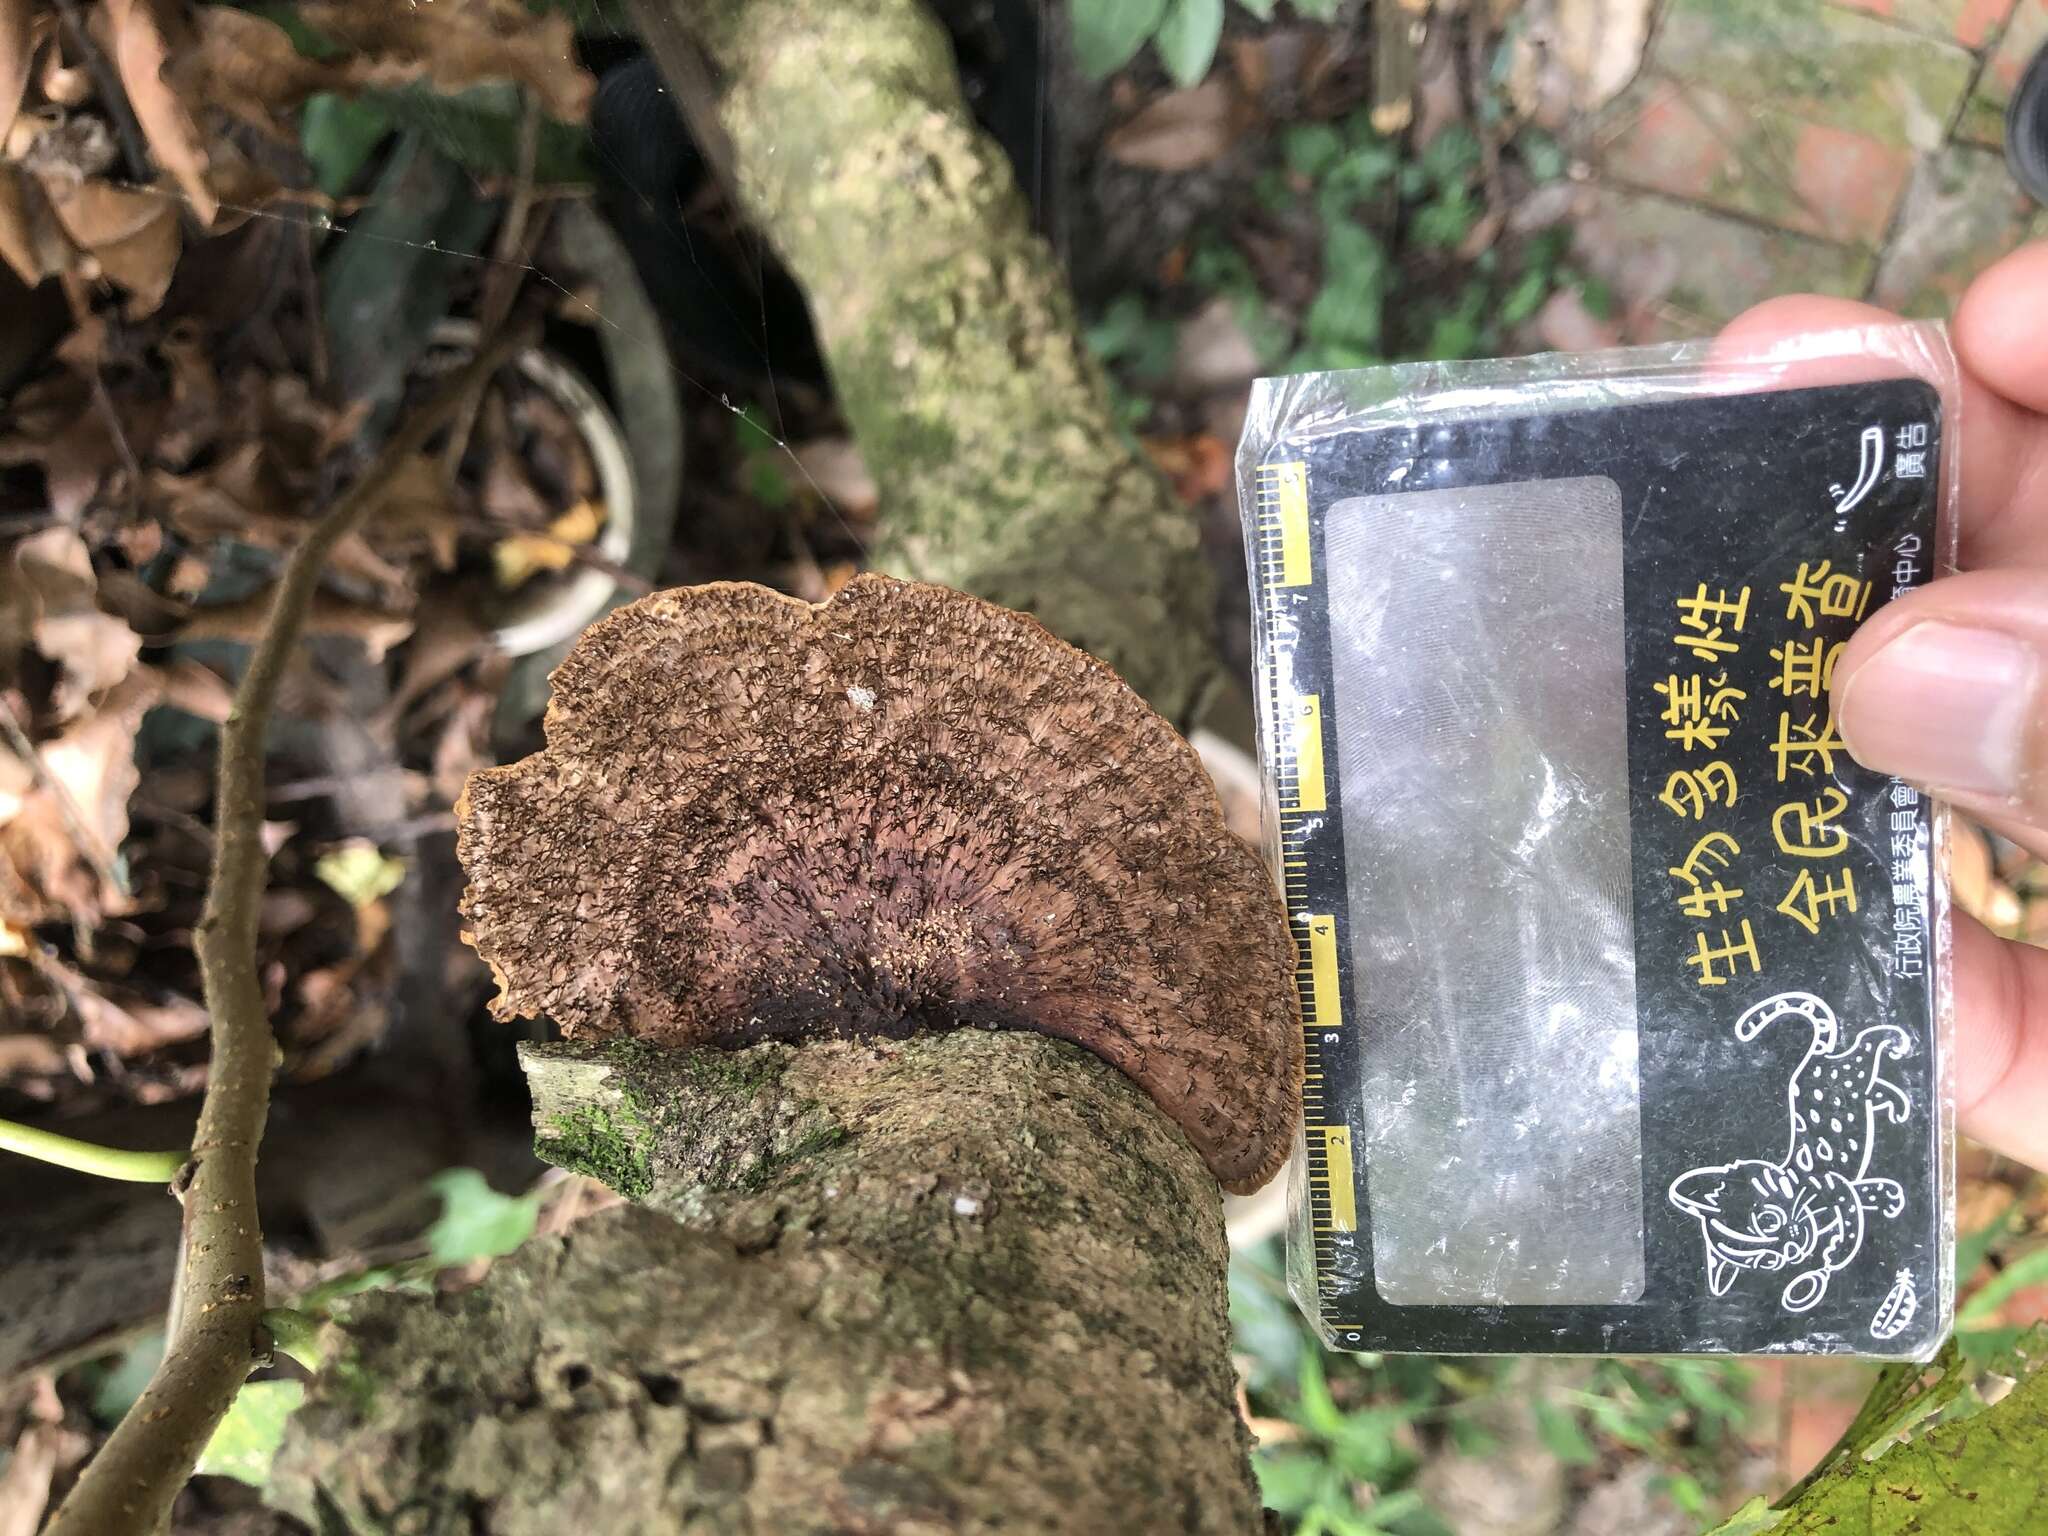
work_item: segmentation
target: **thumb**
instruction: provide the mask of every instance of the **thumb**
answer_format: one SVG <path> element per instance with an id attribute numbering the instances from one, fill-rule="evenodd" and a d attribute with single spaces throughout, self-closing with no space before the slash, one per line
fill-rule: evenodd
<path id="1" fill-rule="evenodd" d="M 2007 569 L 1948 576 L 1886 605 L 1853 638 L 1833 671 L 1833 695 L 1839 732 L 1855 759 L 1872 769 L 1915 782 L 1987 821 L 2037 853 L 2048 853 L 2048 601 L 2048 572 Z"/>

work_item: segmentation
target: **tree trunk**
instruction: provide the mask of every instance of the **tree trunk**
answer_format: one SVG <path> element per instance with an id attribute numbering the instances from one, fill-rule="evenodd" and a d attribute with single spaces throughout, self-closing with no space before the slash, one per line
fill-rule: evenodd
<path id="1" fill-rule="evenodd" d="M 1184 1137 L 1122 1075 L 1074 1047 L 1031 1034 L 966 1030 L 890 1044 L 828 1043 L 669 1055 L 626 1044 L 535 1046 L 524 1053 L 543 1155 L 598 1175 L 639 1203 L 601 1213 L 498 1264 L 476 1290 L 435 1299 L 373 1294 L 351 1304 L 347 1352 L 316 1381 L 276 1466 L 271 1497 L 308 1520 L 339 1513 L 357 1530 L 484 1533 L 644 1530 L 801 1533 L 1247 1533 L 1260 1528 L 1246 1432 L 1234 1408 L 1218 1186 Z"/>
<path id="2" fill-rule="evenodd" d="M 917 0 L 630 0 L 629 10 L 679 100 L 705 75 L 694 56 L 701 44 L 722 89 L 716 112 L 731 146 L 740 199 L 804 288 L 840 400 L 879 488 L 885 512 L 879 569 L 960 589 L 1035 615 L 1056 634 L 1109 663 L 1167 719 L 1186 730 L 1215 679 L 1213 574 L 1199 543 L 1199 526 L 1116 419 L 1102 372 L 1082 345 L 1064 272 L 1032 224 L 1001 148 L 977 128 L 962 98 L 948 39 Z"/>

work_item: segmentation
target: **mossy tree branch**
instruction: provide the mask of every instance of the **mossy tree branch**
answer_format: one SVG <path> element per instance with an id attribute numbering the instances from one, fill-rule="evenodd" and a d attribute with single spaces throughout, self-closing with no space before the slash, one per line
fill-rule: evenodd
<path id="1" fill-rule="evenodd" d="M 628 7 L 674 92 L 688 90 L 699 45 L 719 78 L 718 116 L 732 145 L 741 200 L 804 288 L 842 402 L 887 509 L 877 563 L 889 572 L 958 588 L 1035 615 L 1057 634 L 1113 665 L 1162 715 L 1186 729 L 1213 680 L 1213 580 L 1195 520 L 1116 420 L 1103 374 L 1082 343 L 1064 273 L 1032 223 L 1002 150 L 968 114 L 947 37 L 917 0 L 634 0 Z"/>
<path id="2" fill-rule="evenodd" d="M 81 1476 L 47 1527 L 46 1536 L 125 1536 L 156 1530 L 250 1370 L 268 1350 L 260 1332 L 265 1299 L 255 1168 L 277 1056 L 256 961 L 257 927 L 267 868 L 263 842 L 265 744 L 270 716 L 328 557 L 381 503 L 398 473 L 447 422 L 469 393 L 510 356 L 516 344 L 507 339 L 485 348 L 391 437 L 366 471 L 328 510 L 286 560 L 265 622 L 221 733 L 214 860 L 195 944 L 211 1026 L 210 1071 L 190 1158 L 173 1187 L 183 1202 L 183 1262 L 171 1304 L 168 1349 L 146 1389 Z"/>
<path id="3" fill-rule="evenodd" d="M 403 1512 L 423 1529 L 528 1536 L 573 1529 L 919 1533 L 1244 1536 L 1261 1528 L 1245 1430 L 1234 1409 L 1219 1189 L 1192 1145 L 1123 1075 L 1073 1046 L 1024 1031 L 964 1030 L 888 1044 L 833 1042 L 670 1053 L 631 1043 L 530 1046 L 522 1051 L 541 1145 L 642 1202 L 591 1217 L 497 1265 L 479 1288 L 439 1305 L 390 1294 L 350 1303 L 343 1344 L 290 1425 L 269 1493 L 305 1519 L 326 1507 L 367 1531 Z"/>

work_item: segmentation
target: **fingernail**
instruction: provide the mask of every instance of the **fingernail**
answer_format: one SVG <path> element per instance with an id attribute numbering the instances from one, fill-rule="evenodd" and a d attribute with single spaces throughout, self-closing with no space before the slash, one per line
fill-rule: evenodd
<path id="1" fill-rule="evenodd" d="M 1838 702 L 1838 729 L 1854 756 L 1869 768 L 1938 788 L 2011 797 L 2021 793 L 2027 729 L 2035 714 L 2040 665 L 2034 648 L 2009 633 L 1928 620 L 1905 629 L 1856 669 Z"/>

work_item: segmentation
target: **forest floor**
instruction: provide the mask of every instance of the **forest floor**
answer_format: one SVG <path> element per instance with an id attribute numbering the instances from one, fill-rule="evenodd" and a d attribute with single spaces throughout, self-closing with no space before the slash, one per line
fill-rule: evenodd
<path id="1" fill-rule="evenodd" d="M 283 1055 L 267 1218 L 275 1294 L 462 1286 L 538 1227 L 559 1227 L 610 1198 L 529 1158 L 510 1031 L 483 1017 L 490 979 L 456 935 L 452 805 L 468 772 L 533 749 L 548 669 L 589 616 L 653 585 L 749 578 L 819 601 L 855 574 L 887 513 L 835 409 L 800 302 L 665 105 L 650 105 L 615 5 L 566 6 L 508 46 L 464 28 L 500 0 L 442 4 L 443 23 L 320 32 L 310 6 L 124 8 L 74 26 L 23 0 L 0 0 L 0 48 L 29 39 L 19 86 L 0 65 L 0 795 L 0 1114 L 129 1146 L 179 1146 L 206 1078 L 205 1019 L 189 945 L 211 850 L 213 744 L 284 546 L 478 333 L 523 323 L 540 338 L 529 362 L 501 370 L 455 447 L 408 466 L 403 492 L 334 562 L 271 752 L 262 964 Z M 2019 62 L 2048 37 L 2048 8 L 2005 0 L 1791 6 L 1766 45 L 1732 0 L 1610 5 L 1634 51 L 1585 63 L 1602 90 L 1528 45 L 1550 13 L 1536 4 L 1433 23 L 1416 54 L 1413 123 L 1375 129 L 1373 33 L 1360 3 L 1234 9 L 1206 67 L 1150 49 L 1092 80 L 1055 29 L 1029 48 L 1002 21 L 1017 5 L 947 4 L 969 88 L 1065 259 L 1125 419 L 1202 522 L 1222 576 L 1216 635 L 1241 680 L 1251 664 L 1232 459 L 1250 380 L 1262 373 L 1595 347 L 1703 333 L 1771 293 L 1821 288 L 1938 315 L 1973 271 L 2047 224 L 2005 181 L 1990 135 Z M 1267 1498 L 1295 1532 L 1677 1533 L 1794 1480 L 1832 1443 L 1868 1384 L 1859 1366 L 1325 1356 L 1281 1286 L 1277 1242 L 1248 1235 L 1231 1274 L 1245 1397 Z M 53 1257 L 29 1277 L 56 1300 L 33 1322 L 0 1305 L 0 1536 L 26 1536 L 137 1391 L 160 1347 L 170 1205 L 93 1205 L 73 1184 L 0 1189 L 0 1230 L 47 1232 L 50 1255 L 122 1232 L 91 1284 Z M 2048 1311 L 2048 1188 L 1966 1147 L 1959 1202 L 1965 1323 L 1985 1347 Z M 293 1530 L 252 1493 L 297 1384 L 282 1366 L 234 1419 L 179 1509 L 179 1531 Z M 2007 933 L 2048 940 L 2043 871 L 1965 827 L 1955 864 L 1958 902 Z M 1205 741 L 1242 832 L 1258 837 L 1244 688 L 1213 711 Z M 113 61 L 139 50 L 167 66 L 124 81 Z"/>

